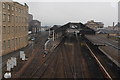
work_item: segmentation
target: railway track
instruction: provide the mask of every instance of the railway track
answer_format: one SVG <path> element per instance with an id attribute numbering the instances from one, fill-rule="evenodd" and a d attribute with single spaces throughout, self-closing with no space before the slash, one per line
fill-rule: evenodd
<path id="1" fill-rule="evenodd" d="M 55 51 L 53 51 L 53 52 L 49 54 L 46 58 L 36 70 L 32 73 L 31 78 L 34 78 L 32 77 L 37 78 L 41 78 L 44 74 L 47 69 L 50 65 L 51 64 L 52 64 L 53 59 L 54 61 L 55 55 L 57 55 Z M 60 43 L 60 45 L 61 45 L 61 44 Z M 57 47 L 57 49 L 58 49 L 58 48 Z"/>
<path id="2" fill-rule="evenodd" d="M 68 75 L 66 74 L 68 74 L 66 70 L 68 69 L 65 67 L 71 66 L 67 64 L 63 61 L 67 61 L 63 59 L 65 59 L 65 56 L 64 58 L 62 53 L 61 55 L 61 49 L 64 44 L 63 41 L 61 44 L 60 42 L 59 48 L 55 48 L 57 49 L 50 55 L 49 56 L 46 61 L 45 61 L 43 65 L 42 64 L 38 70 L 40 70 L 36 72 L 31 76 L 35 77 L 36 75 L 36 78 L 57 78 L 55 77 L 59 78 L 63 78 L 66 77 L 67 79 Z M 60 70 L 60 66 L 61 68 L 62 66 L 61 71 L 58 71 L 59 68 Z M 72 76 L 71 74 L 69 77 Z M 69 74 L 71 73 L 70 71 Z"/>
<path id="3" fill-rule="evenodd" d="M 22 73 L 20 74 L 23 74 L 18 77 L 21 78 L 71 78 L 75 79 L 80 78 L 99 78 L 112 79 L 112 78 L 108 71 L 107 73 L 106 66 L 104 69 L 104 67 L 100 62 L 98 58 L 97 60 L 97 56 L 93 56 L 94 54 L 87 44 L 83 41 L 81 37 L 76 37 L 73 35 L 65 39 L 56 47 L 54 51 L 50 53 L 44 58 L 41 56 L 40 52 L 42 52 L 42 50 L 39 50 L 39 48 L 43 47 L 38 45 L 42 45 L 43 42 L 39 42 L 35 45 L 37 45 L 40 47 L 36 47 L 35 51 L 35 55 L 32 57 L 34 57 L 29 65 L 26 70 Z"/>
<path id="4" fill-rule="evenodd" d="M 102 65 L 105 69 L 106 71 L 103 70 L 103 72 L 106 72 L 107 71 L 106 75 L 108 72 L 109 75 L 109 79 L 111 76 L 112 79 L 119 78 L 120 78 L 120 68 L 113 62 L 103 53 L 100 51 L 98 47 L 100 46 L 94 46 L 90 41 L 85 39 L 85 42 L 88 44 L 86 45 L 91 47 L 89 47 L 92 53 L 93 51 L 94 55 L 95 56 L 96 56 Z M 113 54 L 114 54 L 114 53 L 113 52 Z"/>
<path id="5" fill-rule="evenodd" d="M 48 61 L 49 59 L 50 61 L 50 63 L 47 63 L 47 60 L 45 64 L 48 64 L 46 68 L 43 73 L 42 73 L 40 78 L 54 78 L 55 74 L 57 77 L 57 70 L 60 66 L 59 67 L 60 58 L 61 58 L 59 54 L 59 53 L 54 52 L 54 54 L 50 55 L 54 57 L 51 58 L 51 61 L 49 57 Z M 62 45 L 61 43 L 60 45 Z M 48 74 L 49 72 L 49 76 Z M 60 49 L 60 48 L 59 47 L 59 49 Z M 52 69 L 52 67 L 53 67 L 53 68 Z"/>
<path id="6" fill-rule="evenodd" d="M 63 50 L 61 50 L 62 52 L 63 61 L 65 70 L 64 74 L 65 72 L 65 78 L 73 78 L 74 76 L 74 59 L 72 57 L 70 62 L 70 58 L 73 54 L 73 52 L 71 56 L 68 54 L 66 53 L 70 53 L 68 52 L 72 50 L 71 46 L 70 48 L 66 46 L 65 47 L 65 43 L 63 46 Z"/>
<path id="7" fill-rule="evenodd" d="M 47 64 L 46 62 L 47 66 L 45 67 L 44 65 L 40 70 L 39 68 L 39 72 L 38 70 L 36 74 L 33 74 L 37 76 L 35 77 L 44 78 L 75 78 L 73 79 L 80 78 L 106 78 L 106 75 L 104 75 L 100 68 L 99 67 L 99 66 L 93 56 L 90 55 L 90 52 L 88 53 L 90 58 L 93 59 L 91 62 L 91 63 L 95 65 L 94 67 L 92 66 L 94 65 L 90 65 L 89 61 L 90 62 L 90 61 L 84 60 L 84 57 L 81 51 L 80 47 L 79 43 L 80 44 L 78 40 L 80 39 L 77 39 L 73 37 L 72 36 L 71 40 L 65 41 L 67 42 L 73 45 L 69 45 L 69 44 L 66 46 L 64 44 L 60 44 L 63 46 L 59 46 L 59 49 L 54 51 L 56 52 L 54 54 L 56 55 L 51 55 L 52 58 L 50 59 L 49 57 L 50 62 L 49 60 Z M 95 68 L 91 70 L 90 71 L 88 67 L 87 67 L 88 63 L 90 67 L 91 66 L 90 69 L 92 68 L 92 67 Z M 62 66 L 60 65 L 64 66 L 61 68 L 64 69 L 60 71 L 58 67 Z M 51 68 L 55 68 L 53 69 L 52 70 L 54 71 L 51 71 Z M 84 61 L 88 62 L 85 64 L 84 64 L 85 62 Z M 69 60 L 73 59 L 72 60 L 72 61 Z M 41 70 L 44 69 L 44 71 Z M 90 74 L 93 73 L 93 75 Z M 65 43 L 64 41 L 63 43 Z M 73 53 L 70 53 L 71 52 Z M 63 74 L 65 75 L 62 75 Z"/>
<path id="8" fill-rule="evenodd" d="M 36 68 L 40 65 L 37 64 L 37 62 L 40 62 L 40 56 L 42 51 L 43 53 L 43 49 L 45 41 L 47 38 L 47 33 L 43 34 L 39 36 L 38 37 L 36 41 L 39 43 L 36 44 L 35 42 L 31 52 L 28 54 L 30 54 L 30 58 L 29 56 L 27 63 L 26 61 L 25 68 L 23 65 L 21 69 L 19 69 L 19 71 L 13 73 L 16 75 L 13 75 L 13 78 L 29 78 L 30 74 L 31 75 L 35 68 Z M 31 66 L 30 65 L 30 64 L 35 64 Z M 21 63 L 20 65 L 22 65 Z"/>
<path id="9" fill-rule="evenodd" d="M 93 59 L 94 60 L 96 64 L 97 64 L 99 65 L 95 65 L 99 68 L 99 71 L 97 71 L 101 73 L 97 73 L 96 72 L 97 76 L 96 74 L 97 77 L 98 75 L 99 74 L 99 76 L 98 78 L 104 78 L 112 80 L 112 78 L 108 71 L 106 69 L 102 64 L 100 60 L 99 60 L 95 54 L 88 45 L 84 42 L 83 42 L 85 46 L 83 47 L 87 47 L 85 48 L 89 50 L 89 56 L 90 54 L 89 58 L 91 56 L 90 60 L 92 57 Z M 102 72 L 102 76 L 101 74 Z M 100 76 L 101 76 L 102 77 L 100 77 Z"/>
<path id="10" fill-rule="evenodd" d="M 49 54 L 45 57 L 47 58 L 43 58 L 43 57 L 44 56 L 39 53 L 44 51 L 38 51 L 37 49 L 42 47 L 36 47 L 38 48 L 34 51 L 37 51 L 33 53 L 37 55 L 34 56 L 34 58 L 30 64 L 34 66 L 30 66 L 29 65 L 28 70 L 26 70 L 21 76 L 20 74 L 20 78 L 38 78 L 37 74 L 38 75 L 39 75 L 40 78 L 40 73 L 37 71 L 41 71 L 39 70 L 42 69 L 43 73 L 46 68 L 48 63 L 50 63 L 49 58 L 49 57 L 52 58 L 49 56 L 54 54 Z M 36 45 L 40 45 L 39 46 L 44 42 L 40 41 L 40 44 L 38 41 Z M 45 41 L 45 40 L 44 39 L 44 41 Z M 44 66 L 45 66 L 45 67 L 44 68 Z M 41 74 L 42 76 L 42 73 Z"/>

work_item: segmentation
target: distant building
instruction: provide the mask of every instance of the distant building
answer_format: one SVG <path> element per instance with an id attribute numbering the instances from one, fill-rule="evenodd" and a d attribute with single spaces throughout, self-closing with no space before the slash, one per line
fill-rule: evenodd
<path id="1" fill-rule="evenodd" d="M 32 22 L 31 20 L 29 24 L 30 30 L 31 31 L 33 32 L 31 33 L 37 33 L 41 31 L 41 22 L 37 20 L 32 20 Z"/>
<path id="2" fill-rule="evenodd" d="M 62 26 L 60 25 L 52 25 L 54 26 L 49 29 L 51 30 L 55 30 L 59 28 L 60 27 Z"/>
<path id="3" fill-rule="evenodd" d="M 28 14 L 28 22 L 29 22 L 33 20 L 33 15 L 32 14 Z"/>
<path id="4" fill-rule="evenodd" d="M 117 23 L 115 26 L 114 23 L 115 25 L 114 21 L 112 26 L 105 27 L 104 29 L 99 29 L 97 33 L 105 33 L 110 35 L 108 36 L 115 36 L 113 37 L 117 36 L 120 36 L 120 30 L 119 32 L 120 28 L 120 23 Z"/>
<path id="5" fill-rule="evenodd" d="M 41 26 L 41 31 L 45 31 L 49 29 L 51 27 L 47 26 Z"/>
<path id="6" fill-rule="evenodd" d="M 19 49 L 25 47 L 28 43 L 28 8 L 27 4 L 25 4 L 23 5 L 17 2 L 16 2 L 10 1 L 12 2 L 0 2 L 0 37 L 1 35 L 0 40 L 0 44 L 2 44 L 2 50 L 1 49 L 0 51 L 2 51 L 2 56 L 3 55 L 4 55 L 11 52 Z"/>
<path id="7" fill-rule="evenodd" d="M 115 30 L 116 30 L 120 31 L 120 22 L 118 22 L 115 26 Z"/>
<path id="8" fill-rule="evenodd" d="M 105 25 L 101 22 L 96 22 L 93 20 L 89 21 L 85 24 L 85 25 L 90 28 L 96 30 L 98 29 L 96 28 L 103 28 L 104 26 Z"/>
<path id="9" fill-rule="evenodd" d="M 33 15 L 32 14 L 28 14 L 28 22 L 29 26 L 28 24 L 28 30 L 31 31 L 32 30 L 30 26 L 30 23 L 33 19 Z"/>
<path id="10" fill-rule="evenodd" d="M 112 26 L 109 26 L 105 29 L 111 30 L 115 30 L 119 31 L 120 29 L 120 23 L 119 22 L 115 25 L 114 21 Z"/>

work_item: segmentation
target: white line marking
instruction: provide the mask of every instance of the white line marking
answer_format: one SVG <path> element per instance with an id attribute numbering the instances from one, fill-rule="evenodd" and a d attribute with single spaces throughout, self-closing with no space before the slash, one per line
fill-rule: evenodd
<path id="1" fill-rule="evenodd" d="M 100 66 L 104 71 L 109 78 L 111 80 L 112 80 L 112 78 L 108 72 L 106 70 L 98 59 L 94 54 L 92 50 L 89 48 L 87 44 L 86 45 L 96 60 L 99 64 Z"/>

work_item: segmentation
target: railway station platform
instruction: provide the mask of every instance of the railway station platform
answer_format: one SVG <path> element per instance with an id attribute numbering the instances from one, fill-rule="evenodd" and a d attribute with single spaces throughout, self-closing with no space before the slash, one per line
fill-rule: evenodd
<path id="1" fill-rule="evenodd" d="M 110 58 L 119 68 L 120 66 L 120 55 L 118 50 L 110 46 L 100 46 L 99 48 L 108 58 L 109 56 L 109 60 Z"/>
<path id="2" fill-rule="evenodd" d="M 50 51 L 52 51 L 60 44 L 61 40 L 61 38 L 60 38 L 56 39 L 56 40 L 52 42 L 52 48 L 51 46 Z"/>
<path id="3" fill-rule="evenodd" d="M 111 60 L 119 67 L 120 67 L 120 56 L 119 52 L 120 50 L 118 45 L 118 41 L 113 40 L 109 38 L 107 38 L 107 34 L 98 34 L 94 35 L 88 35 L 84 36 L 94 45 L 97 45 L 100 50 Z"/>
<path id="4" fill-rule="evenodd" d="M 105 45 L 103 41 L 102 43 L 101 39 L 100 41 L 96 35 L 87 35 L 85 36 L 90 42 L 91 40 L 92 44 L 97 45 Z"/>
<path id="5" fill-rule="evenodd" d="M 89 40 L 95 45 L 108 45 L 113 46 L 117 48 L 119 48 L 118 45 L 118 41 L 113 40 L 107 37 L 107 34 L 97 34 L 93 35 L 85 35 L 85 37 Z"/>

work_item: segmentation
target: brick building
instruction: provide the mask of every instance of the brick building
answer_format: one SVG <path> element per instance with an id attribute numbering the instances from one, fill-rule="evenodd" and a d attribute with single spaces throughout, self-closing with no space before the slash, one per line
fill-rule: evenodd
<path id="1" fill-rule="evenodd" d="M 24 47 L 28 44 L 28 8 L 27 4 L 24 4 L 24 5 L 17 2 L 13 2 L 14 1 L 10 2 L 0 2 L 0 36 L 1 34 L 0 40 L 0 44 L 3 44 L 0 46 L 2 46 L 0 51 L 1 51 L 2 54 L 0 55 L 4 55 L 6 54 L 14 51 Z"/>

